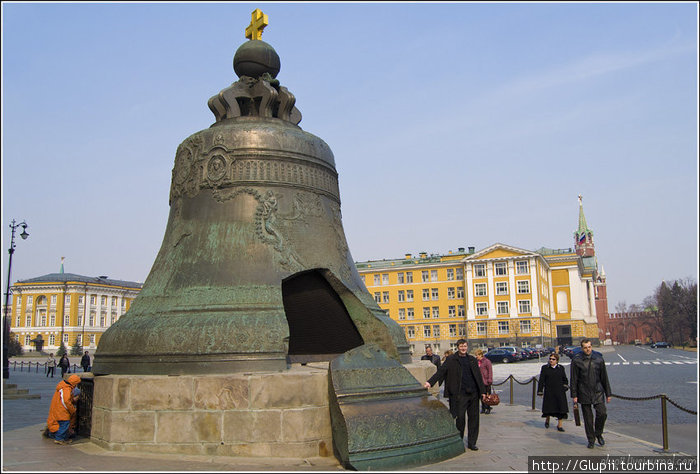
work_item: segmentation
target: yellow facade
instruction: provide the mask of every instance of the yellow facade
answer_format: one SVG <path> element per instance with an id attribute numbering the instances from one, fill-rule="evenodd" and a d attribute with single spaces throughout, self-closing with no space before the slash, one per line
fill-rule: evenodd
<path id="1" fill-rule="evenodd" d="M 15 337 L 26 351 L 35 350 L 37 336 L 41 336 L 44 352 L 55 352 L 60 346 L 62 339 L 68 351 L 77 341 L 85 350 L 96 349 L 102 333 L 126 312 L 141 289 L 141 283 L 60 273 L 18 282 L 13 285 L 10 312 L 11 337 Z"/>
<path id="2" fill-rule="evenodd" d="M 413 354 L 422 354 L 427 345 L 440 352 L 453 347 L 458 338 L 468 339 L 471 348 L 513 345 L 556 345 L 559 337 L 570 332 L 571 338 L 597 337 L 597 325 L 591 320 L 595 312 L 581 295 L 585 278 L 579 257 L 569 249 L 555 250 L 529 251 L 502 244 L 495 244 L 480 251 L 460 252 L 443 255 L 406 255 L 405 259 L 358 262 L 357 267 L 368 289 L 382 309 L 404 329 Z M 561 302 L 558 308 L 555 297 L 558 293 Z M 560 324 L 567 327 L 556 328 Z"/>

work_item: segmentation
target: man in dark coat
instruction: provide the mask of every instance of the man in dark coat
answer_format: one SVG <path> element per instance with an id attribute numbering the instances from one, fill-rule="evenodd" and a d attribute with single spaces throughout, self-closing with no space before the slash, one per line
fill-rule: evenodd
<path id="1" fill-rule="evenodd" d="M 84 354 L 81 359 L 81 365 L 83 369 L 84 373 L 85 372 L 89 371 L 91 363 L 89 353 L 88 351 L 85 351 Z"/>
<path id="2" fill-rule="evenodd" d="M 467 354 L 468 346 L 466 339 L 458 339 L 457 344 L 458 352 L 447 357 L 437 371 L 424 385 L 427 390 L 437 382 L 445 382 L 444 391 L 445 398 L 449 398 L 449 408 L 452 415 L 456 420 L 456 426 L 463 439 L 465 432 L 465 424 L 467 428 L 467 447 L 471 450 L 478 450 L 476 444 L 479 431 L 479 400 L 485 398 L 486 391 L 476 357 Z"/>
<path id="3" fill-rule="evenodd" d="M 593 449 L 596 438 L 602 447 L 605 443 L 602 435 L 607 415 L 605 403 L 611 402 L 611 390 L 604 361 L 602 357 L 593 354 L 591 340 L 582 338 L 581 343 L 582 351 L 580 355 L 572 359 L 570 371 L 571 387 L 571 394 L 574 404 L 580 403 L 584 420 L 585 431 L 588 441 L 588 448 Z M 592 412 L 593 407 L 595 411 L 595 421 Z"/>
<path id="4" fill-rule="evenodd" d="M 433 354 L 432 348 L 428 345 L 425 350 L 425 355 L 421 356 L 421 360 L 428 360 L 434 364 L 435 366 L 439 368 L 441 364 L 441 360 L 439 355 L 435 354 Z"/>

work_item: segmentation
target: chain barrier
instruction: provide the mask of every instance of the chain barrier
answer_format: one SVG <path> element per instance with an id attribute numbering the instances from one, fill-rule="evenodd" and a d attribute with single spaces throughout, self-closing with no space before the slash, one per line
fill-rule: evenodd
<path id="1" fill-rule="evenodd" d="M 666 395 L 662 394 L 646 397 L 628 397 L 620 395 L 615 394 L 611 394 L 612 397 L 618 398 L 623 400 L 634 401 L 645 401 L 657 399 L 664 398 L 670 403 L 679 409 L 692 415 L 697 415 L 697 412 L 686 408 L 680 405 L 676 402 L 671 399 Z"/>
<path id="2" fill-rule="evenodd" d="M 28 372 L 31 372 L 32 366 L 35 366 L 35 372 L 38 373 L 39 371 L 39 367 L 43 367 L 45 373 L 47 372 L 48 366 L 48 362 L 41 363 L 28 361 L 26 364 L 27 369 L 28 367 Z M 74 373 L 78 372 L 79 365 L 75 364 L 72 364 L 67 372 L 68 373 Z M 23 372 L 25 365 L 25 361 L 19 361 L 19 371 Z M 13 371 L 17 371 L 18 361 L 11 361 Z M 60 367 L 56 366 L 56 369 L 60 369 Z"/>

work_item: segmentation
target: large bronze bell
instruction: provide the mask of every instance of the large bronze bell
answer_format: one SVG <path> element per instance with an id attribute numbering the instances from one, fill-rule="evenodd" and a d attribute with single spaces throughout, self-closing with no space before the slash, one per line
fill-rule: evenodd
<path id="1" fill-rule="evenodd" d="M 411 361 L 403 330 L 378 307 L 357 272 L 342 228 L 338 179 L 333 155 L 326 142 L 298 127 L 301 117 L 292 94 L 275 79 L 280 64 L 278 55 L 270 45 L 258 40 L 244 43 L 234 56 L 234 68 L 240 79 L 208 101 L 217 121 L 209 128 L 192 134 L 177 148 L 170 192 L 170 212 L 162 246 L 141 291 L 128 312 L 106 331 L 99 342 L 93 369 L 96 374 L 199 374 L 284 369 L 294 362 L 327 360 L 363 344 L 373 343 L 404 364 Z"/>

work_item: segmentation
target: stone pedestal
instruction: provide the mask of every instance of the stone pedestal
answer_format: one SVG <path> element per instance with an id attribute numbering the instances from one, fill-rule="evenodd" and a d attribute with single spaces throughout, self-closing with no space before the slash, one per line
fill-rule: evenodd
<path id="1" fill-rule="evenodd" d="M 94 382 L 91 440 L 104 448 L 116 451 L 126 451 L 231 456 L 299 458 L 333 456 L 331 424 L 329 409 L 327 364 L 318 363 L 311 366 L 294 366 L 288 370 L 276 372 L 239 373 L 228 375 L 135 376 L 121 375 L 96 376 Z M 421 384 L 436 370 L 427 360 L 405 366 Z"/>

